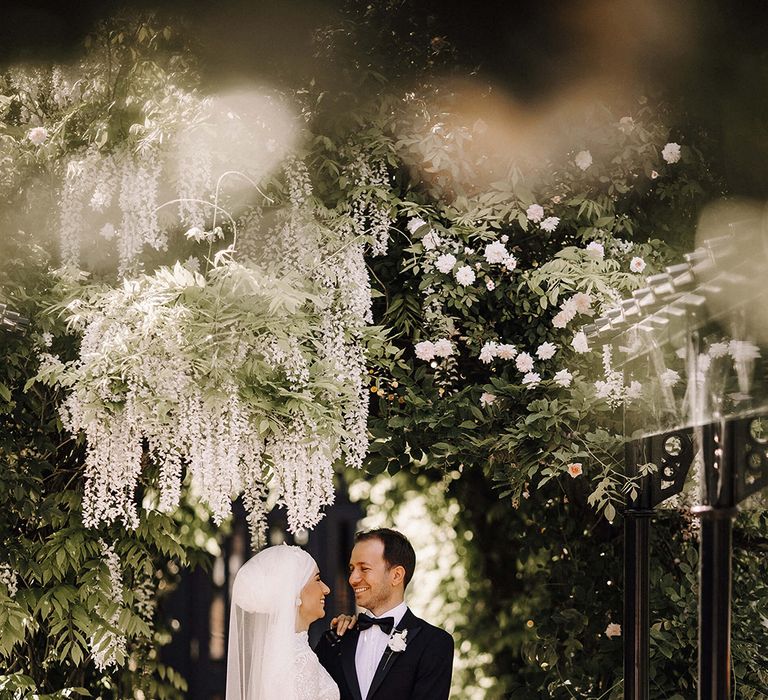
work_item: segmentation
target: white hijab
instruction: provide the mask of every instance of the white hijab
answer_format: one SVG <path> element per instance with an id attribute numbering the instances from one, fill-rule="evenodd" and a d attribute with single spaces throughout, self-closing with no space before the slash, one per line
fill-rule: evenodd
<path id="1" fill-rule="evenodd" d="M 317 569 L 314 559 L 298 546 L 279 545 L 264 549 L 243 565 L 236 575 L 232 593 L 227 670 L 226 700 L 296 700 L 293 673 L 295 627 L 301 591 Z"/>

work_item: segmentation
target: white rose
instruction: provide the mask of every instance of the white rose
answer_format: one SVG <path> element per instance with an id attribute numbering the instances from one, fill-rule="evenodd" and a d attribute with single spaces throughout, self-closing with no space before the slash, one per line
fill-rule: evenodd
<path id="1" fill-rule="evenodd" d="M 453 354 L 453 346 L 449 339 L 441 339 L 433 343 L 434 350 L 435 356 L 445 358 Z"/>
<path id="2" fill-rule="evenodd" d="M 662 158 L 669 164 L 673 164 L 678 162 L 681 157 L 681 149 L 680 145 L 674 142 L 668 142 L 662 150 Z"/>
<path id="3" fill-rule="evenodd" d="M 496 351 L 496 355 L 501 359 L 506 360 L 513 359 L 517 353 L 516 347 L 511 344 L 499 344 Z"/>
<path id="4" fill-rule="evenodd" d="M 480 404 L 483 406 L 489 406 L 493 404 L 496 400 L 496 395 L 488 392 L 484 392 L 480 398 Z"/>
<path id="5" fill-rule="evenodd" d="M 485 246 L 484 257 L 489 264 L 496 264 L 505 263 L 509 256 L 509 253 L 503 244 L 499 242 L 493 242 Z"/>
<path id="6" fill-rule="evenodd" d="M 530 354 L 524 352 L 519 354 L 518 354 L 515 360 L 515 363 L 518 370 L 523 373 L 532 372 L 534 365 L 533 359 Z"/>
<path id="7" fill-rule="evenodd" d="M 419 217 L 414 217 L 409 220 L 406 227 L 411 234 L 415 234 L 418 229 L 427 224 L 425 220 Z"/>
<path id="8" fill-rule="evenodd" d="M 554 376 L 555 383 L 561 386 L 566 387 L 570 386 L 572 382 L 572 374 L 566 369 L 558 371 Z"/>
<path id="9" fill-rule="evenodd" d="M 526 211 L 526 215 L 529 221 L 537 223 L 543 219 L 544 215 L 544 210 L 542 206 L 538 204 L 531 204 Z"/>
<path id="10" fill-rule="evenodd" d="M 434 359 L 436 353 L 435 350 L 435 345 L 430 341 L 421 341 L 415 345 L 415 353 L 417 358 L 422 360 L 429 361 Z"/>
<path id="11" fill-rule="evenodd" d="M 553 343 L 549 342 L 545 342 L 540 345 L 536 350 L 536 354 L 541 360 L 545 360 L 549 359 L 555 355 L 557 348 Z"/>
<path id="12" fill-rule="evenodd" d="M 441 254 L 437 259 L 435 263 L 435 267 L 441 272 L 446 274 L 450 272 L 455 265 L 457 261 L 456 257 L 451 254 Z"/>
<path id="13" fill-rule="evenodd" d="M 486 283 L 486 287 L 488 291 L 493 291 L 495 288 L 495 282 L 492 280 L 487 280 Z"/>
<path id="14" fill-rule="evenodd" d="M 457 270 L 455 274 L 456 281 L 462 286 L 466 286 L 471 284 L 475 281 L 476 277 L 475 273 L 471 267 L 465 265 Z"/>
<path id="15" fill-rule="evenodd" d="M 531 386 L 535 386 L 542 380 L 539 374 L 535 372 L 529 372 L 523 377 L 522 384 L 525 385 Z"/>
<path id="16" fill-rule="evenodd" d="M 510 254 L 505 262 L 505 267 L 508 271 L 512 271 L 516 269 L 517 265 L 517 260 L 514 256 Z"/>
<path id="17" fill-rule="evenodd" d="M 577 167 L 584 171 L 592 165 L 593 161 L 591 154 L 588 150 L 583 150 L 576 154 L 574 161 Z"/>
<path id="18" fill-rule="evenodd" d="M 632 272 L 638 273 L 642 273 L 646 267 L 646 264 L 643 258 L 636 256 L 631 259 L 629 267 Z"/>
<path id="19" fill-rule="evenodd" d="M 496 357 L 498 348 L 498 344 L 494 341 L 490 341 L 485 343 L 481 349 L 479 356 L 479 358 L 483 363 L 488 364 Z"/>
<path id="20" fill-rule="evenodd" d="M 604 246 L 596 241 L 592 241 L 587 245 L 585 249 L 588 256 L 596 260 L 602 260 L 604 257 Z"/>
<path id="21" fill-rule="evenodd" d="M 541 229 L 548 232 L 554 232 L 558 225 L 560 221 L 559 217 L 550 216 L 543 220 L 540 225 Z"/>
<path id="22" fill-rule="evenodd" d="M 436 232 L 432 228 L 422 239 L 422 244 L 425 250 L 433 250 L 437 248 L 441 245 L 441 240 Z"/>
<path id="23" fill-rule="evenodd" d="M 575 334 L 571 344 L 573 348 L 576 352 L 581 354 L 585 353 L 589 351 L 588 341 L 584 331 L 580 331 Z"/>
<path id="24" fill-rule="evenodd" d="M 47 129 L 43 127 L 34 127 L 27 132 L 27 137 L 30 142 L 37 146 L 44 144 L 47 140 L 49 135 Z"/>

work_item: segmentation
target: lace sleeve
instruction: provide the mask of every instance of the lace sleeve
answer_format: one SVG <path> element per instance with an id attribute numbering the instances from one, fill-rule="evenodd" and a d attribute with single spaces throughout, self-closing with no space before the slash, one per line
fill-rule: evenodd
<path id="1" fill-rule="evenodd" d="M 294 681 L 297 700 L 339 700 L 339 691 L 334 681 L 320 664 L 316 656 L 309 648 L 308 649 L 297 655 L 295 662 L 295 672 Z"/>

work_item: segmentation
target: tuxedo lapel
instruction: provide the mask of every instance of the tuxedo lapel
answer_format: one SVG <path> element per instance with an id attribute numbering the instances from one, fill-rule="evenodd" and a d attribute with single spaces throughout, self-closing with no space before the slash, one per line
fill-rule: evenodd
<path id="1" fill-rule="evenodd" d="M 407 647 L 421 629 L 418 618 L 408 609 L 394 632 L 407 630 L 405 641 L 406 643 L 406 649 L 401 652 L 395 652 L 386 647 L 373 678 L 367 698 L 372 698 L 399 657 L 407 652 Z"/>
<path id="2" fill-rule="evenodd" d="M 356 649 L 359 638 L 359 631 L 355 629 L 348 631 L 349 641 L 345 644 L 341 643 L 341 664 L 348 687 L 354 700 L 363 700 L 361 693 L 357 676 L 355 659 L 356 653 Z"/>

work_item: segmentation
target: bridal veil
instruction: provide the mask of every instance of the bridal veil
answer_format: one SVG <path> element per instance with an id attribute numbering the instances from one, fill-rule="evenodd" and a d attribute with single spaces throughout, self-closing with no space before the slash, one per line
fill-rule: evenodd
<path id="1" fill-rule="evenodd" d="M 294 644 L 296 619 L 301 591 L 317 569 L 314 559 L 297 546 L 279 545 L 262 550 L 243 565 L 236 575 L 232 593 L 227 670 L 226 700 L 296 700 L 293 679 Z"/>

